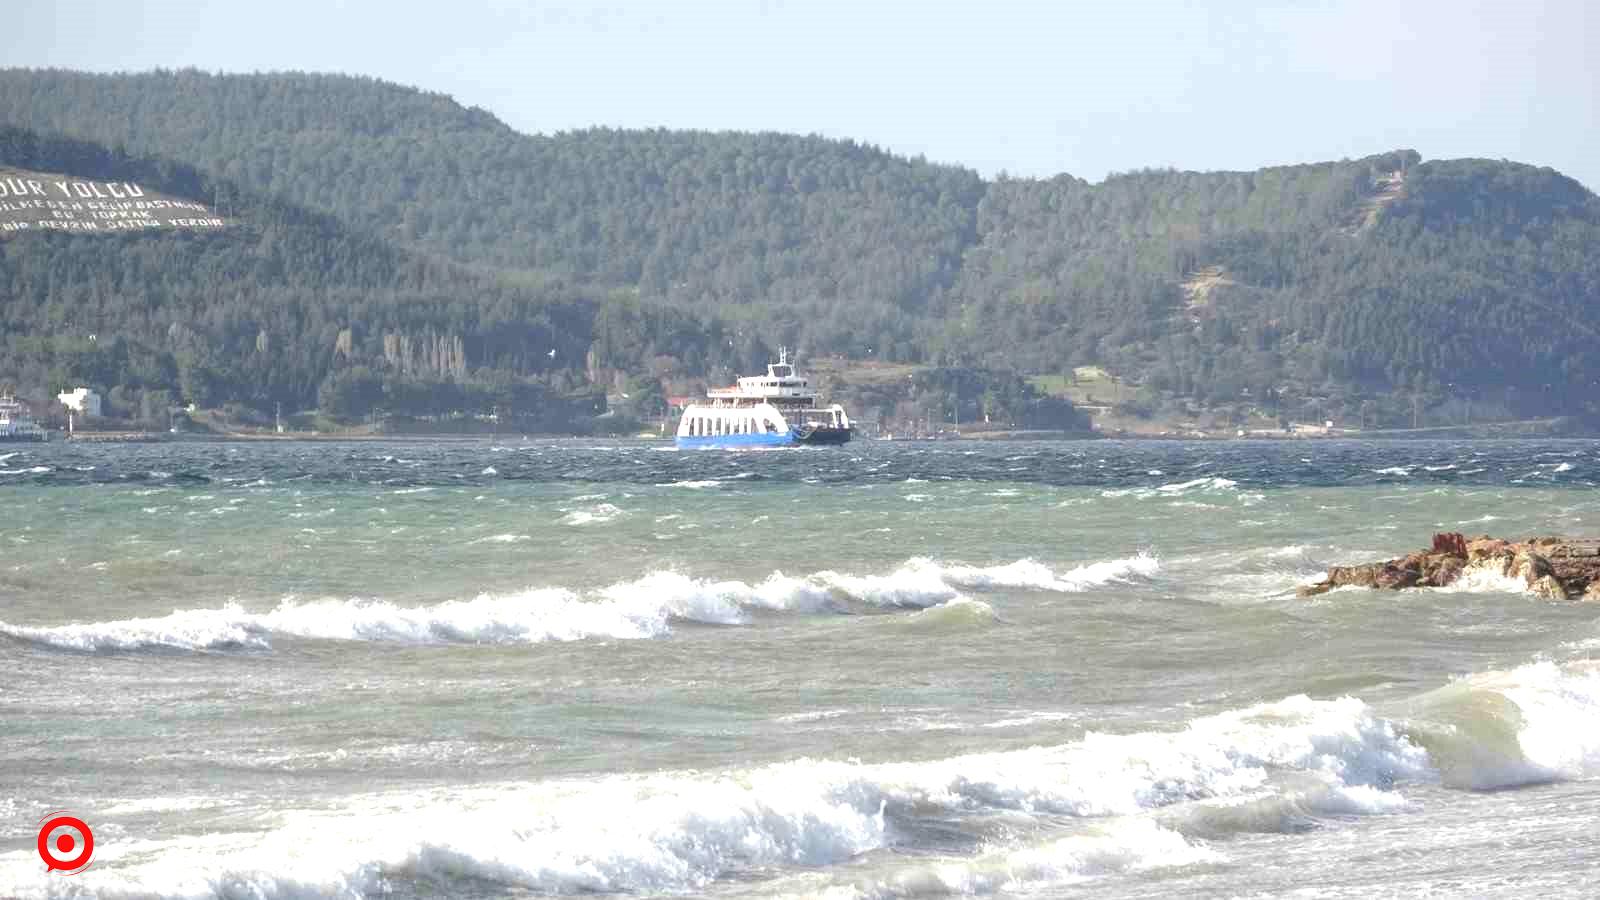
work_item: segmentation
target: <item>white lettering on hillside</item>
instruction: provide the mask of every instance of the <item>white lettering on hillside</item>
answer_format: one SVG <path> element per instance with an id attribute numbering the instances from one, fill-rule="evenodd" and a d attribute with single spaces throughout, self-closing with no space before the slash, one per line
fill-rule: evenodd
<path id="1" fill-rule="evenodd" d="M 29 173 L 12 170 L 0 173 L 0 234 L 39 230 L 96 232 L 159 229 L 212 230 L 226 227 L 229 223 L 202 203 L 175 199 L 148 198 L 145 189 L 132 182 L 104 182 L 63 178 L 31 178 Z"/>

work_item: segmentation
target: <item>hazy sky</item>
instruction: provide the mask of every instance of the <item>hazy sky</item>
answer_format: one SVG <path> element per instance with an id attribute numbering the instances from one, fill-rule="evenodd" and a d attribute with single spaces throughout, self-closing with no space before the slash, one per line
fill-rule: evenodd
<path id="1" fill-rule="evenodd" d="M 186 67 L 228 71 L 303 70 L 360 73 L 437 91 L 488 109 L 520 131 L 548 133 L 593 125 L 783 131 L 855 138 L 899 153 L 1021 175 L 1069 173 L 1094 180 L 1132 168 L 1243 169 L 1415 148 L 1426 158 L 1481 156 L 1553 166 L 1597 189 L 1600 181 L 1600 2 L 1448 0 L 1225 2 L 936 2 L 671 0 L 600 3 L 469 0 L 376 3 L 312 0 L 232 3 L 216 0 L 9 0 L 0 32 L 0 66 L 52 66 L 107 71 Z"/>

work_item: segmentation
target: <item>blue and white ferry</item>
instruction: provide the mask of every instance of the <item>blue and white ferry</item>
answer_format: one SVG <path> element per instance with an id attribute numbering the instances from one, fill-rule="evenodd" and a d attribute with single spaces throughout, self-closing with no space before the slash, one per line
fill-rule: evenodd
<path id="1" fill-rule="evenodd" d="M 850 420 L 842 405 L 819 406 L 817 391 L 789 360 L 786 349 L 780 351 L 779 362 L 768 365 L 766 376 L 739 377 L 734 387 L 709 389 L 705 400 L 688 405 L 682 414 L 676 435 L 676 444 L 679 448 L 781 446 L 796 444 L 841 444 L 849 441 L 853 432 Z"/>

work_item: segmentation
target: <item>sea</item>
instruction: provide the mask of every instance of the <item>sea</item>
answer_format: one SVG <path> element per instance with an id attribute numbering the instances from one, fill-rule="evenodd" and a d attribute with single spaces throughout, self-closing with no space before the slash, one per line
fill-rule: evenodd
<path id="1" fill-rule="evenodd" d="M 1429 545 L 1433 533 L 1600 535 L 1600 442 L 858 441 L 839 448 L 677 451 L 663 442 L 502 438 L 476 441 L 0 445 L 0 898 L 625 897 L 1593 898 L 1600 889 L 1600 604 L 1537 599 L 1502 577 L 1475 577 L 1450 589 L 1296 595 L 1330 566 L 1389 558 Z"/>

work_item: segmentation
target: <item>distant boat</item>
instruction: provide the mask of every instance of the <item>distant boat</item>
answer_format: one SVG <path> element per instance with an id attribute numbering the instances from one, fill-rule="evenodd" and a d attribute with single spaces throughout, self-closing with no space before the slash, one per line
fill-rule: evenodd
<path id="1" fill-rule="evenodd" d="M 48 432 L 35 422 L 28 407 L 14 396 L 0 396 L 0 442 L 42 442 L 48 440 Z"/>
<path id="2" fill-rule="evenodd" d="M 706 400 L 688 405 L 683 412 L 676 435 L 676 445 L 681 448 L 784 446 L 798 444 L 843 444 L 850 440 L 854 429 L 844 408 L 836 403 L 825 407 L 818 405 L 818 392 L 788 359 L 787 349 L 781 349 L 778 362 L 767 365 L 767 375 L 740 377 L 734 387 L 708 390 Z"/>

